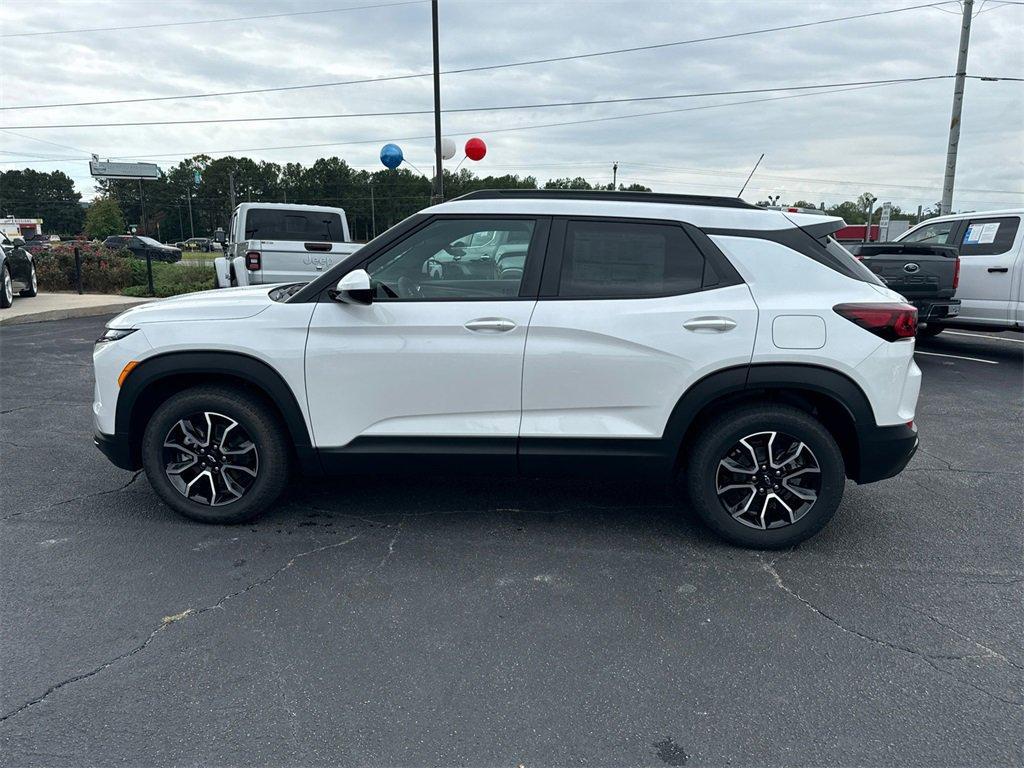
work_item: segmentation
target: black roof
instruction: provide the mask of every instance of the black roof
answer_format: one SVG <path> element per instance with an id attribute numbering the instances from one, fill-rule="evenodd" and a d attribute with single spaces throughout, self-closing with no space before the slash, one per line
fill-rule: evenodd
<path id="1" fill-rule="evenodd" d="M 465 194 L 451 200 L 484 199 L 540 199 L 601 200 L 627 202 L 637 202 L 750 209 L 762 210 L 740 198 L 730 197 L 644 192 L 592 190 L 566 190 L 560 189 L 544 190 L 522 189 L 497 189 L 495 190 L 479 190 Z"/>

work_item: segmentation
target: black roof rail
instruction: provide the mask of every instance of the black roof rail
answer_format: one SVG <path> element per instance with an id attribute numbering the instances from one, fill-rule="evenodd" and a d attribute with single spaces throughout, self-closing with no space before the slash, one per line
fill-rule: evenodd
<path id="1" fill-rule="evenodd" d="M 518 189 L 495 189 L 474 191 L 449 200 L 518 199 L 602 200 L 624 202 L 637 202 L 763 210 L 739 198 L 732 197 L 624 191 L 588 190 L 570 190 L 554 189 L 550 190 Z"/>

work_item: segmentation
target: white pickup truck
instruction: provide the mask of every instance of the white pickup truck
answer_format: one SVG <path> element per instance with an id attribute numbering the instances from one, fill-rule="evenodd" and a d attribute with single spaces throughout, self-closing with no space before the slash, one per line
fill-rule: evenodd
<path id="1" fill-rule="evenodd" d="M 218 287 L 225 287 L 281 283 L 308 282 L 357 250 L 361 244 L 351 242 L 345 211 L 341 208 L 317 206 L 267 203 L 242 203 L 235 208 L 227 233 L 219 229 L 215 239 L 223 245 L 225 255 L 214 260 Z"/>
<path id="2" fill-rule="evenodd" d="M 959 284 L 954 297 L 961 301 L 958 316 L 929 322 L 917 332 L 919 336 L 934 336 L 947 327 L 994 331 L 1011 330 L 1024 330 L 1024 208 L 948 215 L 924 221 L 895 239 L 898 243 L 950 245 L 956 248 L 960 258 Z M 909 272 L 917 264 L 907 264 L 904 268 Z"/>

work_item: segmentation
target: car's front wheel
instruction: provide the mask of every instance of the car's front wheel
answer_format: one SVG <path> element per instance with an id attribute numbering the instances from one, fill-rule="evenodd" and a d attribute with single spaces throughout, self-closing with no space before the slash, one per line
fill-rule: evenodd
<path id="1" fill-rule="evenodd" d="M 269 403 L 241 389 L 219 386 L 203 386 L 179 392 L 159 406 L 150 420 L 143 435 L 142 452 L 143 467 L 153 488 L 166 504 L 184 516 L 206 523 L 239 523 L 251 520 L 266 511 L 278 497 L 288 482 L 290 459 L 285 430 Z"/>
<path id="2" fill-rule="evenodd" d="M 842 498 L 845 482 L 845 468 L 842 453 L 829 431 L 813 416 L 797 408 L 785 405 L 768 404 L 738 408 L 723 414 L 706 428 L 696 440 L 686 462 L 685 481 L 689 499 L 704 522 L 716 533 L 732 543 L 750 548 L 775 549 L 795 545 L 820 531 L 834 515 Z"/>
<path id="3" fill-rule="evenodd" d="M 12 306 L 13 302 L 13 284 L 8 265 L 4 264 L 0 270 L 0 298 L 0 308 L 8 308 Z"/>

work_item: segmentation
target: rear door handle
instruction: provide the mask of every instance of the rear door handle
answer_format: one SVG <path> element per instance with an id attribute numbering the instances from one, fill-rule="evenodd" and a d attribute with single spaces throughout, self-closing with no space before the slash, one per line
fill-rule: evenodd
<path id="1" fill-rule="evenodd" d="M 993 267 L 986 270 L 990 273 L 1008 273 L 1008 267 Z"/>
<path id="2" fill-rule="evenodd" d="M 464 326 L 466 329 L 474 332 L 495 333 L 499 333 L 511 331 L 517 327 L 515 322 L 506 318 L 480 318 L 466 322 Z"/>
<path id="3" fill-rule="evenodd" d="M 736 322 L 730 318 L 724 317 L 699 317 L 690 320 L 684 323 L 683 327 L 693 332 L 718 333 L 730 331 L 736 327 Z"/>

